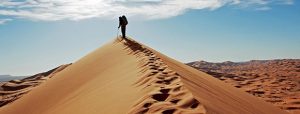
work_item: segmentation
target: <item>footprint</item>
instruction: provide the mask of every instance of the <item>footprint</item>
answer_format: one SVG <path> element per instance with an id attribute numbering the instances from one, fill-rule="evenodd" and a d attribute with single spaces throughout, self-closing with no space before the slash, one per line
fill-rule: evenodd
<path id="1" fill-rule="evenodd" d="M 170 109 L 163 111 L 162 114 L 172 114 L 177 110 L 175 109 Z"/>
<path id="2" fill-rule="evenodd" d="M 142 106 L 146 108 L 147 108 L 151 106 L 153 104 L 151 103 L 146 103 Z"/>
<path id="3" fill-rule="evenodd" d="M 194 109 L 198 107 L 199 105 L 199 101 L 198 101 L 195 99 L 193 99 L 192 104 L 190 107 L 190 108 Z"/>
<path id="4" fill-rule="evenodd" d="M 159 69 L 155 66 L 156 67 L 150 67 L 151 70 L 155 70 Z"/>
<path id="5" fill-rule="evenodd" d="M 160 81 L 156 81 L 155 83 L 160 84 L 165 83 L 163 81 L 159 80 Z"/>
<path id="6" fill-rule="evenodd" d="M 147 65 L 148 64 L 151 64 L 155 62 L 153 61 L 148 61 Z"/>
<path id="7" fill-rule="evenodd" d="M 156 56 L 154 54 L 149 57 L 155 58 Z"/>
<path id="8" fill-rule="evenodd" d="M 170 93 L 168 92 L 172 89 L 161 89 L 160 92 L 164 94 Z"/>
<path id="9" fill-rule="evenodd" d="M 171 81 L 172 82 L 176 79 L 178 79 L 178 77 L 172 77 L 172 78 L 164 80 L 165 84 L 169 85 L 170 83 L 171 85 Z"/>
<path id="10" fill-rule="evenodd" d="M 150 72 L 154 74 L 158 73 L 159 72 L 155 70 L 155 71 Z"/>
<path id="11" fill-rule="evenodd" d="M 164 68 L 159 68 L 158 71 L 164 71 L 166 69 Z"/>
<path id="12" fill-rule="evenodd" d="M 162 72 L 162 74 L 167 75 L 169 73 L 167 72 Z"/>
<path id="13" fill-rule="evenodd" d="M 149 64 L 150 67 L 156 67 L 156 65 L 154 64 Z"/>
<path id="14" fill-rule="evenodd" d="M 174 92 L 179 91 L 181 90 L 181 86 L 179 86 L 173 89 Z"/>
<path id="15" fill-rule="evenodd" d="M 176 104 L 181 100 L 179 99 L 174 99 L 169 102 Z"/>
<path id="16" fill-rule="evenodd" d="M 151 97 L 155 100 L 160 101 L 165 101 L 169 96 L 169 94 L 155 94 Z"/>

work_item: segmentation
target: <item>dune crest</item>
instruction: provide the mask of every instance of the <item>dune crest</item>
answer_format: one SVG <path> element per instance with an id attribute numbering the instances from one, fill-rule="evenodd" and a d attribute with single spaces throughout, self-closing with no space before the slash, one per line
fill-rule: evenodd
<path id="1" fill-rule="evenodd" d="M 252 96 L 220 81 L 206 74 L 168 57 L 146 46 L 131 39 L 122 39 L 118 38 L 113 42 L 109 43 L 84 57 L 70 66 L 66 69 L 58 73 L 51 79 L 30 92 L 15 102 L 0 109 L 0 113 L 11 114 L 15 114 L 19 113 L 26 114 L 84 114 L 121 114 L 128 113 L 132 114 L 155 113 L 170 114 L 174 113 L 217 114 L 283 114 L 288 113 Z"/>

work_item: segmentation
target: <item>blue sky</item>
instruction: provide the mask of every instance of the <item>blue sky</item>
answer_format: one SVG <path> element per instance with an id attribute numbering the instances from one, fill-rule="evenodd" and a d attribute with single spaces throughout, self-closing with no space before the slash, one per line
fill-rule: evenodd
<path id="1" fill-rule="evenodd" d="M 112 40 L 116 37 L 118 23 L 117 16 L 123 14 L 128 15 L 129 24 L 128 27 L 128 35 L 141 42 L 165 54 L 182 62 L 189 62 L 199 60 L 204 60 L 213 62 L 232 61 L 244 61 L 256 59 L 274 59 L 289 58 L 300 59 L 300 5 L 297 1 L 289 0 L 271 0 L 267 2 L 263 0 L 192 0 L 183 2 L 178 0 L 171 1 L 159 0 L 148 0 L 144 1 L 126 0 L 107 1 L 97 0 L 86 0 L 84 5 L 79 1 L 57 0 L 52 1 L 44 0 L 38 2 L 31 0 L 1 0 L 0 5 L 0 74 L 23 75 L 30 75 L 49 70 L 59 65 L 74 62 L 95 49 Z"/>

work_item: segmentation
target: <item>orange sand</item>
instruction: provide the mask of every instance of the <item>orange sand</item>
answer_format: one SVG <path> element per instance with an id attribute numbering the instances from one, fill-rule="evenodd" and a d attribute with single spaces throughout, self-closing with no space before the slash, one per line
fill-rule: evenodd
<path id="1" fill-rule="evenodd" d="M 206 74 L 163 55 L 143 45 L 132 40 L 125 40 L 118 39 L 100 48 L 71 65 L 64 70 L 58 73 L 53 77 L 13 103 L 5 106 L 0 109 L 0 114 L 113 114 L 136 113 L 162 113 L 166 114 L 175 113 L 197 113 L 212 114 L 216 113 L 221 114 L 284 114 L 285 112 L 274 106 L 226 84 Z"/>
<path id="2" fill-rule="evenodd" d="M 299 114 L 300 112 L 300 59 L 278 59 L 274 60 L 253 60 L 246 62 L 230 62 L 214 63 L 202 61 L 198 61 L 187 64 L 197 69 L 205 72 L 224 82 L 229 84 L 237 88 L 274 105 L 293 114 Z"/>

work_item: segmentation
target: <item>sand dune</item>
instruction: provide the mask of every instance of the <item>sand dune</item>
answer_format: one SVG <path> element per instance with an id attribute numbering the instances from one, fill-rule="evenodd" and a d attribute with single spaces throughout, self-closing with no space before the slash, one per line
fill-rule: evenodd
<path id="1" fill-rule="evenodd" d="M 11 103 L 20 98 L 25 94 L 32 90 L 33 89 L 37 86 L 54 76 L 57 73 L 61 71 L 71 64 L 65 64 L 67 65 L 62 65 L 49 71 L 42 73 L 37 74 L 20 80 L 18 79 L 12 80 L 5 82 L 0 82 L 0 99 L 1 97 L 0 103 L 0 107 L 1 107 L 10 103 Z"/>
<path id="2" fill-rule="evenodd" d="M 126 113 L 135 114 L 150 113 L 148 114 L 157 113 L 170 114 L 174 113 L 203 114 L 280 114 L 288 113 L 272 105 L 222 82 L 205 73 L 199 71 L 172 59 L 150 48 L 132 40 L 123 40 L 119 38 L 114 41 L 109 43 L 84 57 L 70 66 L 66 69 L 58 73 L 52 78 L 39 86 L 13 103 L 5 106 L 0 109 L 0 113 L 7 114 L 122 114 Z"/>
<path id="3" fill-rule="evenodd" d="M 0 75 L 0 83 L 3 82 L 4 82 L 17 79 L 22 79 L 27 77 L 29 76 L 18 76 L 4 75 Z"/>
<path id="4" fill-rule="evenodd" d="M 280 60 L 254 60 L 246 62 L 239 62 L 237 63 L 233 62 L 213 63 L 201 61 L 194 62 L 187 64 L 209 74 L 227 83 L 266 101 L 271 103 L 280 108 L 292 113 L 300 113 L 300 85 L 299 81 L 300 77 L 300 59 L 282 59 Z"/>

